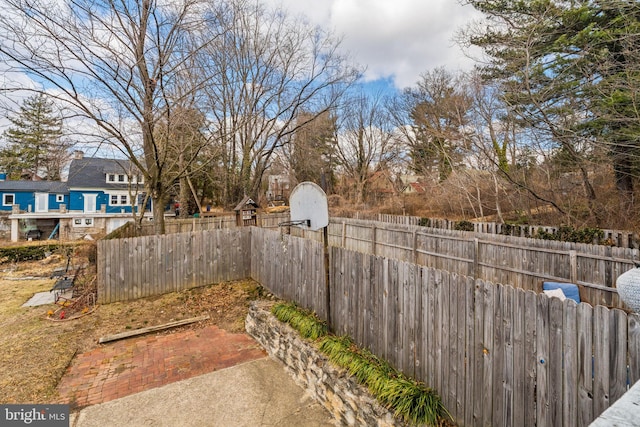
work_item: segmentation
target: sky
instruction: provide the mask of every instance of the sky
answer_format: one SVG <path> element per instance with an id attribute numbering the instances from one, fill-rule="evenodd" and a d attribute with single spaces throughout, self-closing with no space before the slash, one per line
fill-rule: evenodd
<path id="1" fill-rule="evenodd" d="M 351 55 L 355 62 L 366 67 L 365 80 L 382 85 L 388 85 L 400 89 L 415 85 L 421 74 L 437 67 L 444 67 L 451 71 L 471 69 L 473 62 L 453 41 L 456 30 L 480 16 L 472 6 L 461 6 L 457 0 L 318 0 L 312 1 L 290 0 L 266 0 L 267 4 L 281 7 L 294 15 L 305 15 L 310 22 L 332 30 L 343 37 L 342 45 Z"/>
<path id="2" fill-rule="evenodd" d="M 471 69 L 473 62 L 453 40 L 456 31 L 480 15 L 470 6 L 461 6 L 458 0 L 270 0 L 262 0 L 269 6 L 282 8 L 294 16 L 303 15 L 313 24 L 332 31 L 342 38 L 342 46 L 354 62 L 365 67 L 364 80 L 368 89 L 390 92 L 415 85 L 421 74 L 437 67 L 444 67 L 451 71 Z M 0 116 L 0 129 L 6 128 L 8 122 Z"/>

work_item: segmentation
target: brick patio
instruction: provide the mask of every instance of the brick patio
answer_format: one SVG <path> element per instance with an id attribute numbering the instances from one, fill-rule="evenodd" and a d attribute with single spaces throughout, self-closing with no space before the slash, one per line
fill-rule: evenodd
<path id="1" fill-rule="evenodd" d="M 217 370 L 265 357 L 266 353 L 247 333 L 235 334 L 229 333 L 215 326 L 208 326 L 200 329 L 193 329 L 162 335 L 143 336 L 102 345 L 91 351 L 76 356 L 58 385 L 59 403 L 69 403 L 73 409 L 105 402 L 135 393 Z"/>

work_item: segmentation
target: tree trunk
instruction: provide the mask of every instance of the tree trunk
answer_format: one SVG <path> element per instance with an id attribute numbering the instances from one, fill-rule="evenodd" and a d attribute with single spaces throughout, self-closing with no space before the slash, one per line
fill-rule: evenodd
<path id="1" fill-rule="evenodd" d="M 613 163 L 615 178 L 616 189 L 619 195 L 620 201 L 620 210 L 624 213 L 630 212 L 634 203 L 634 199 L 633 195 L 634 187 L 632 175 L 632 165 L 626 149 L 616 146 L 614 149 L 614 156 Z"/>

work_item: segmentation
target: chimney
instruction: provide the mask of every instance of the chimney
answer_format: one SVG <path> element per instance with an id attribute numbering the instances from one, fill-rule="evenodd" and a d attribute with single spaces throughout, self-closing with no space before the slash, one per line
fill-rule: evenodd
<path id="1" fill-rule="evenodd" d="M 81 150 L 78 150 L 74 151 L 74 159 L 78 160 L 83 159 L 84 155 L 84 152 Z"/>

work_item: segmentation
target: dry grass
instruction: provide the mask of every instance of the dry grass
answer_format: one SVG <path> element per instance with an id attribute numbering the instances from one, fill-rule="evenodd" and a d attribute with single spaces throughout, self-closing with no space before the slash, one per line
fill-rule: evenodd
<path id="1" fill-rule="evenodd" d="M 66 321 L 52 321 L 47 318 L 47 312 L 59 308 L 53 304 L 35 307 L 21 307 L 35 293 L 50 290 L 56 280 L 47 278 L 56 267 L 65 267 L 66 258 L 55 255 L 46 260 L 34 262 L 0 266 L 0 403 L 51 403 L 57 400 L 56 386 L 75 354 L 88 351 L 98 346 L 97 341 L 101 336 L 192 317 L 209 313 L 210 319 L 205 322 L 180 328 L 196 328 L 211 323 L 232 332 L 244 331 L 244 322 L 250 301 L 261 296 L 262 290 L 258 283 L 251 280 L 219 284 L 157 297 L 99 306 L 94 312 L 78 319 Z M 169 330 L 160 333 L 169 334 L 178 330 Z M 92 275 L 90 267 L 87 274 Z"/>

